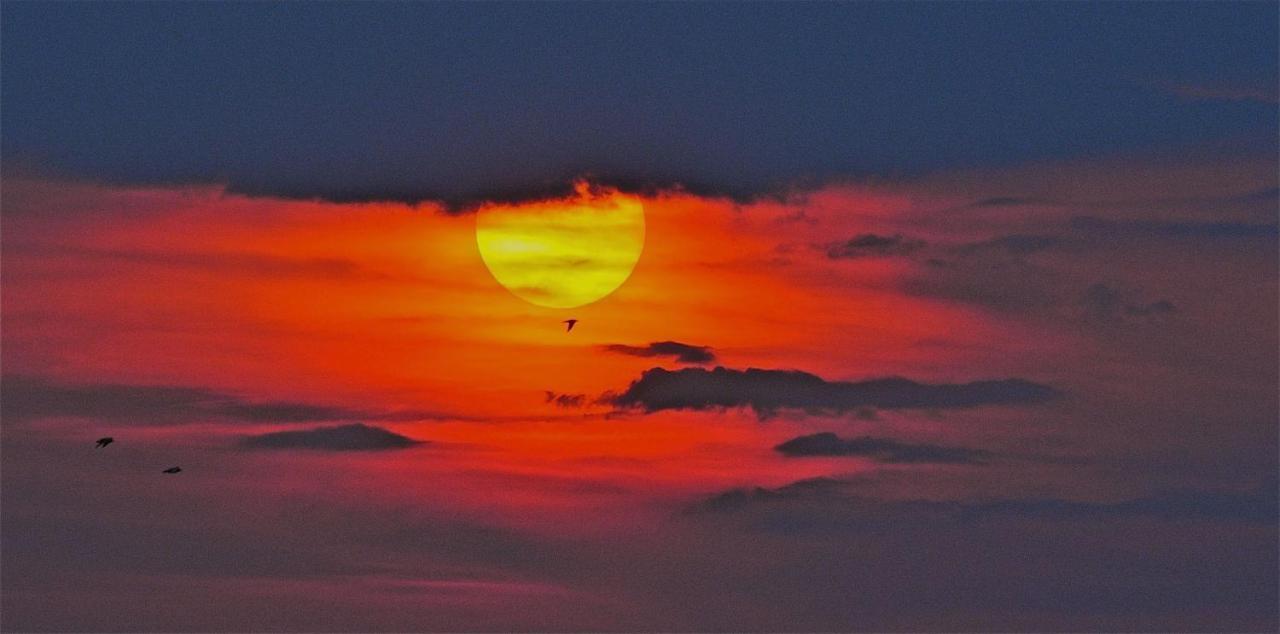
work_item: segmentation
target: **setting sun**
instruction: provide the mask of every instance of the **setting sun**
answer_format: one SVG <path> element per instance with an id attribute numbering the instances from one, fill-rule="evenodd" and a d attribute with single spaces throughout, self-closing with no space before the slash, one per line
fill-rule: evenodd
<path id="1" fill-rule="evenodd" d="M 495 279 L 514 294 L 534 304 L 555 308 L 577 307 L 599 300 L 613 292 L 629 277 L 643 249 L 645 233 L 644 210 L 639 199 L 613 190 L 593 191 L 587 183 L 579 182 L 574 198 L 511 206 L 490 206 L 477 213 L 476 239 L 483 260 Z"/>

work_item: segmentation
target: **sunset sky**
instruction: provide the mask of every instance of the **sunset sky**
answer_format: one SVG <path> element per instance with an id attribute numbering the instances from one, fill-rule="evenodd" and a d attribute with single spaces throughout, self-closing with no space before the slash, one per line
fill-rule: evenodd
<path id="1" fill-rule="evenodd" d="M 1278 628 L 1278 481 L 1280 14 L 1277 3 L 704 4 L 80 3 L 6 2 L 0 10 L 0 424 L 0 629 L 7 631 L 1272 631 Z"/>

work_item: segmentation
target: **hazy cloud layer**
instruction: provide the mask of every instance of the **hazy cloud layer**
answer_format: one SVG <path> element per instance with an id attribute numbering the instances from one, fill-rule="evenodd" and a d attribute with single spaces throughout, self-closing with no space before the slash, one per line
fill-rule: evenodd
<path id="1" fill-rule="evenodd" d="M 1277 492 L 1268 487 L 1246 492 L 1187 490 L 1158 491 L 1144 496 L 1115 501 L 1086 501 L 1047 497 L 1031 497 L 990 500 L 884 500 L 856 494 L 847 481 L 830 478 L 813 478 L 774 488 L 733 489 L 713 496 L 691 507 L 692 512 L 742 512 L 767 509 L 794 513 L 795 527 L 809 525 L 819 518 L 832 523 L 832 527 L 843 525 L 852 530 L 859 525 L 888 520 L 905 520 L 909 516 L 943 518 L 953 521 L 970 521 L 1001 516 L 1014 516 L 1058 520 L 1081 519 L 1101 519 L 1131 516 L 1145 516 L 1171 520 L 1197 519 L 1258 524 L 1274 524 L 1280 511 Z M 863 519 L 855 524 L 844 524 L 853 515 Z"/>
<path id="2" fill-rule="evenodd" d="M 285 401 L 256 401 L 201 387 L 99 383 L 87 384 L 67 384 L 36 376 L 20 375 L 3 375 L 4 398 L 0 403 L 6 423 L 18 423 L 42 418 L 57 417 L 89 418 L 133 425 L 154 425 L 217 421 L 256 423 L 295 423 L 373 418 L 388 420 L 397 419 L 429 418 L 439 416 L 428 412 L 375 412 L 324 405 Z"/>
<path id="3" fill-rule="evenodd" d="M 959 384 L 923 384 L 903 378 L 888 378 L 854 382 L 827 381 L 815 375 L 795 370 L 775 370 L 751 368 L 744 370 L 717 367 L 713 369 L 689 368 L 672 371 L 656 367 L 646 371 L 622 392 L 607 397 L 608 402 L 623 408 L 635 408 L 650 412 L 675 409 L 716 409 L 734 407 L 749 407 L 762 415 L 769 415 L 783 409 L 841 413 L 868 407 L 888 409 L 917 408 L 958 408 L 991 405 L 1036 403 L 1054 397 L 1058 392 L 1048 386 L 1021 379 L 988 380 Z"/>
<path id="4" fill-rule="evenodd" d="M 1175 238 L 1274 238 L 1280 234 L 1280 226 L 1273 224 L 1267 224 L 1232 222 L 1204 222 L 1149 220 L 1115 220 L 1092 216 L 1078 216 L 1071 219 L 1071 228 L 1084 233 L 1129 236 L 1144 236 Z"/>

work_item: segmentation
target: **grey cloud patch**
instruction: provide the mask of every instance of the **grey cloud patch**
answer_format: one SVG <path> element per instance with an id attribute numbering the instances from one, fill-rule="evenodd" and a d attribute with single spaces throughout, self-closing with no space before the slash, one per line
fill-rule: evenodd
<path id="1" fill-rule="evenodd" d="M 1142 516 L 1173 520 L 1197 519 L 1258 524 L 1273 524 L 1280 511 L 1277 492 L 1268 486 L 1245 492 L 1190 490 L 1165 490 L 1114 502 L 1070 500 L 1050 497 L 1035 497 L 994 500 L 888 500 L 853 494 L 849 482 L 831 478 L 814 478 L 775 488 L 734 489 L 717 494 L 693 505 L 688 510 L 691 514 L 766 511 L 775 522 L 772 527 L 787 530 L 794 528 L 815 528 L 814 522 L 829 523 L 825 528 L 853 530 L 878 523 L 907 521 L 911 517 L 961 522 L 1001 517 L 1037 518 L 1054 520 L 1095 519 Z"/>
<path id="2" fill-rule="evenodd" d="M 1091 216 L 1077 216 L 1071 219 L 1070 224 L 1073 229 L 1086 233 L 1139 236 L 1144 235 L 1175 238 L 1273 238 L 1280 235 L 1280 226 L 1273 224 L 1263 224 L 1228 222 L 1187 222 L 1140 220 L 1117 221 Z"/>
<path id="3" fill-rule="evenodd" d="M 755 506 L 763 503 L 792 500 L 838 498 L 841 492 L 847 488 L 848 482 L 833 478 L 819 477 L 797 481 L 772 490 L 763 487 L 745 488 L 737 488 L 719 493 L 689 507 L 686 512 L 694 515 L 704 512 L 730 512 Z"/>
<path id="4" fill-rule="evenodd" d="M 989 452 L 982 450 L 926 444 L 908 444 L 891 439 L 865 436 L 853 438 L 842 438 L 831 432 L 823 432 L 791 439 L 774 447 L 775 451 L 790 457 L 851 456 L 865 457 L 884 463 L 982 464 L 991 456 Z"/>
<path id="5" fill-rule="evenodd" d="M 1172 314 L 1178 311 L 1176 307 L 1170 302 L 1166 300 L 1161 300 L 1143 305 L 1129 305 L 1125 307 L 1125 312 L 1130 315 L 1134 316 L 1149 317 Z"/>
<path id="6" fill-rule="evenodd" d="M 917 239 L 907 238 L 900 234 L 888 236 L 867 233 L 858 235 L 848 240 L 824 245 L 827 256 L 832 259 L 847 259 L 869 257 L 885 257 L 909 255 L 926 247 L 926 242 Z"/>
<path id="7" fill-rule="evenodd" d="M 1280 93 L 1274 83 L 1258 83 L 1254 84 L 1234 83 L 1170 83 L 1159 84 L 1160 89 L 1186 100 L 1197 101 L 1255 102 L 1265 104 L 1280 104 Z"/>
<path id="8" fill-rule="evenodd" d="M 959 255 L 970 255 L 990 253 L 997 253 L 1015 256 L 1023 256 L 1057 247 L 1063 244 L 1062 238 L 1056 236 L 1040 235 L 1014 234 L 997 237 L 984 241 L 962 245 L 955 250 Z"/>
<path id="9" fill-rule="evenodd" d="M 677 362 L 687 364 L 704 364 L 713 363 L 716 359 L 714 352 L 709 346 L 698 346 L 672 341 L 651 342 L 645 346 L 634 346 L 619 344 L 614 344 L 603 346 L 604 351 L 639 357 L 660 357 L 669 356 L 674 358 Z"/>
<path id="10" fill-rule="evenodd" d="M 571 394 L 559 393 L 551 391 L 544 391 L 544 402 L 553 404 L 558 407 L 565 408 L 577 408 L 584 407 L 588 402 L 588 397 L 584 394 Z"/>
<path id="11" fill-rule="evenodd" d="M 1100 322 L 1112 322 L 1130 318 L 1156 319 L 1171 316 L 1177 312 L 1176 307 L 1166 299 L 1149 302 L 1126 300 L 1129 294 L 1102 283 L 1098 283 L 1088 287 L 1079 302 L 1083 309 L 1085 320 Z"/>
<path id="12" fill-rule="evenodd" d="M 1018 206 L 1043 202 L 1036 199 L 1023 197 L 1005 196 L 983 198 L 969 205 L 976 208 L 991 207 L 1005 207 Z"/>
<path id="13" fill-rule="evenodd" d="M 89 418 L 126 424 L 149 425 L 179 424 L 210 421 L 235 421 L 255 423 L 281 422 L 286 423 L 330 421 L 369 418 L 392 420 L 440 417 L 430 412 L 374 412 L 332 406 L 286 401 L 253 401 L 206 388 L 183 386 L 113 384 L 66 384 L 36 376 L 20 375 L 4 375 L 0 380 L 3 387 L 3 398 L 0 402 L 0 415 L 7 423 L 17 423 L 49 417 Z"/>
<path id="14" fill-rule="evenodd" d="M 1147 496 L 1109 503 L 1072 501 L 1052 498 L 1008 500 L 967 505 L 963 511 L 970 516 L 1007 514 L 1069 519 L 1095 517 L 1100 518 L 1131 515 L 1159 517 L 1165 519 L 1204 519 L 1273 524 L 1280 513 L 1275 490 L 1259 490 L 1246 493 L 1229 493 L 1209 491 L 1183 490 L 1163 491 Z"/>
<path id="15" fill-rule="evenodd" d="M 649 412 L 677 409 L 699 410 L 749 407 L 762 416 L 771 415 L 782 409 L 793 409 L 816 413 L 843 413 L 869 407 L 886 409 L 925 408 L 961 408 L 988 405 L 1039 403 L 1058 394 L 1054 388 L 1020 379 L 987 380 L 960 384 L 924 384 L 898 377 L 852 382 L 828 381 L 809 373 L 793 370 L 746 369 L 740 370 L 718 367 L 713 369 L 689 368 L 672 371 L 660 368 L 647 370 L 621 393 L 604 396 L 602 400 L 622 408 L 634 408 Z"/>
<path id="16" fill-rule="evenodd" d="M 238 443 L 241 447 L 251 449 L 305 449 L 329 451 L 369 451 L 405 449 L 426 443 L 381 428 L 357 423 L 346 425 L 267 433 L 244 438 Z"/>

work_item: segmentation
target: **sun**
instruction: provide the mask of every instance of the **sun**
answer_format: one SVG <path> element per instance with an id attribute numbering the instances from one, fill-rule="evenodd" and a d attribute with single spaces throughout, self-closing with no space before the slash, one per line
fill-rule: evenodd
<path id="1" fill-rule="evenodd" d="M 554 308 L 572 308 L 600 300 L 619 288 L 629 277 L 643 250 L 645 235 L 644 207 L 639 199 L 612 189 L 593 188 L 584 181 L 575 185 L 575 195 L 566 199 L 516 205 L 493 205 L 482 208 L 476 216 L 476 240 L 482 259 L 496 280 L 515 295 L 536 305 Z"/>

